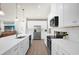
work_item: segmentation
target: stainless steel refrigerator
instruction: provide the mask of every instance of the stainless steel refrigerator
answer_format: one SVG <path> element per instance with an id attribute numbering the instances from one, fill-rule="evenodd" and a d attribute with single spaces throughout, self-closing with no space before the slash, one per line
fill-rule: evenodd
<path id="1" fill-rule="evenodd" d="M 35 25 L 34 28 L 34 34 L 33 32 L 34 36 L 34 40 L 40 40 L 41 38 L 41 26 L 39 25 Z"/>

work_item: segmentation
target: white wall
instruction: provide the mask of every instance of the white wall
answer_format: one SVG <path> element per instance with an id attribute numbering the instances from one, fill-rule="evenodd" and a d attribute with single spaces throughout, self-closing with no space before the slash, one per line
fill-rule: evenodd
<path id="1" fill-rule="evenodd" d="M 40 25 L 42 29 L 46 29 L 47 27 L 47 21 L 28 21 L 28 27 L 29 29 L 34 28 L 34 25 Z"/>

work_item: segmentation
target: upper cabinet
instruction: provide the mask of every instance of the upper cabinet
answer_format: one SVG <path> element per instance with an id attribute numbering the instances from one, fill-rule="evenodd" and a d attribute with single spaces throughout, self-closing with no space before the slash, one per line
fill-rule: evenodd
<path id="1" fill-rule="evenodd" d="M 63 4 L 63 15 L 64 23 L 64 27 L 70 27 L 75 26 L 79 26 L 78 23 L 79 25 L 79 20 L 78 19 L 79 17 L 78 16 L 79 12 L 78 7 L 79 9 L 78 4 L 74 3 L 66 3 L 68 4 Z"/>
<path id="2" fill-rule="evenodd" d="M 64 25 L 63 20 L 64 22 L 63 15 L 63 4 L 61 3 L 57 4 L 56 3 L 56 7 L 57 11 L 56 12 L 57 16 L 59 16 L 59 27 L 63 27 L 63 23 Z"/>
<path id="3" fill-rule="evenodd" d="M 50 20 L 55 16 L 59 16 L 59 26 L 57 27 L 68 27 L 79 26 L 79 19 L 78 21 L 79 17 L 79 4 L 77 3 L 57 3 L 55 4 L 51 4 L 51 8 L 50 13 L 48 19 L 48 26 L 50 29 Z"/>
<path id="4" fill-rule="evenodd" d="M 51 4 L 51 8 L 50 13 L 48 17 L 48 27 L 51 28 L 50 24 L 50 20 L 56 16 L 60 17 L 59 18 L 58 23 L 59 21 L 58 27 L 62 27 L 63 25 L 63 4 L 61 3 L 57 3 L 59 4 L 53 3 L 55 4 Z"/>

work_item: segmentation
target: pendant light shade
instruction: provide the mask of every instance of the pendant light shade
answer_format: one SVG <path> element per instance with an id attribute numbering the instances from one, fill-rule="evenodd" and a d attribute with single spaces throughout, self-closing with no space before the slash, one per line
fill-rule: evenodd
<path id="1" fill-rule="evenodd" d="M 1 3 L 0 5 L 0 15 L 4 16 L 5 14 L 1 8 Z"/>
<path id="2" fill-rule="evenodd" d="M 0 11 L 0 15 L 4 16 L 5 15 L 3 11 L 1 9 Z"/>
<path id="3" fill-rule="evenodd" d="M 17 14 L 17 2 L 16 4 L 16 17 L 15 21 L 19 21 Z"/>

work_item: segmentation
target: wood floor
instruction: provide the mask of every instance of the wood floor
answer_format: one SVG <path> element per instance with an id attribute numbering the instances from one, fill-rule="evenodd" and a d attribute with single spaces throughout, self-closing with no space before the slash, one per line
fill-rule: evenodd
<path id="1" fill-rule="evenodd" d="M 43 40 L 33 40 L 31 48 L 28 50 L 27 55 L 48 55 L 47 48 L 45 45 Z"/>

